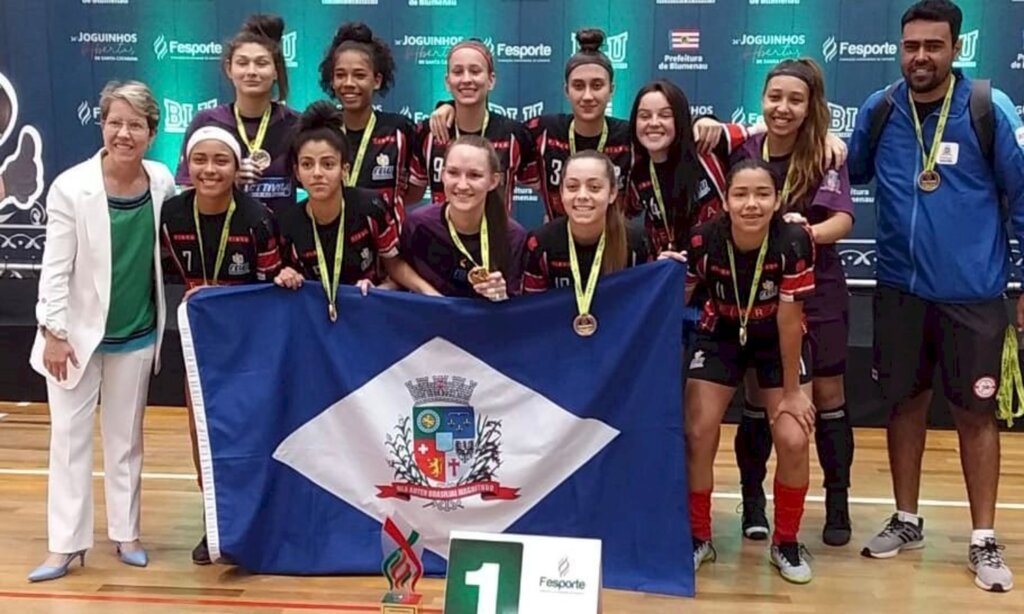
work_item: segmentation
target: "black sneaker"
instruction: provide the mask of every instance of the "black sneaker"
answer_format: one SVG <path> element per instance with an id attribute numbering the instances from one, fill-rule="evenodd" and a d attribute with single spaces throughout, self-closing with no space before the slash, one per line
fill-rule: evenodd
<path id="1" fill-rule="evenodd" d="M 767 517 L 765 512 L 766 504 L 766 500 L 763 491 L 759 495 L 755 495 L 750 497 L 745 497 L 740 507 L 742 508 L 742 529 L 744 537 L 751 540 L 760 541 L 767 539 L 769 532 L 769 526 Z"/>
<path id="2" fill-rule="evenodd" d="M 848 504 L 848 493 L 846 489 L 831 491 L 827 491 L 825 503 L 826 513 L 826 519 L 822 534 L 822 539 L 825 544 L 832 546 L 844 546 L 850 541 L 852 533 Z"/>
<path id="3" fill-rule="evenodd" d="M 209 552 L 206 534 L 192 551 L 192 562 L 197 565 L 208 565 L 212 563 Z"/>

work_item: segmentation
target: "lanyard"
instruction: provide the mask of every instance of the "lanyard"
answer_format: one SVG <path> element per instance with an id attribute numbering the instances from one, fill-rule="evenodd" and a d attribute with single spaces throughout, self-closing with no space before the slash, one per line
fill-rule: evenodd
<path id="1" fill-rule="evenodd" d="M 362 164 L 369 144 L 372 139 L 372 135 L 376 125 L 376 116 L 375 112 L 371 112 L 370 118 L 366 126 L 354 161 L 345 182 L 346 187 L 352 187 L 356 186 L 360 173 Z M 343 127 L 343 132 L 348 132 Z"/>
<path id="2" fill-rule="evenodd" d="M 787 171 L 780 199 L 780 207 L 783 211 L 786 209 L 792 186 L 792 180 L 793 172 L 792 165 L 787 163 Z M 770 157 L 768 147 L 768 139 L 766 135 L 763 141 L 762 148 L 762 160 L 765 162 L 770 162 Z"/>
<path id="3" fill-rule="evenodd" d="M 234 109 L 237 130 L 242 141 L 251 155 L 261 148 L 265 138 L 271 115 L 272 105 L 268 105 L 261 118 L 257 133 L 254 139 L 250 140 L 237 106 L 235 104 Z"/>
<path id="4" fill-rule="evenodd" d="M 345 207 L 344 196 L 342 196 L 339 215 L 334 260 L 334 269 L 330 272 L 331 280 L 328 284 L 328 275 L 326 259 L 320 239 L 315 218 L 311 210 L 307 209 L 311 222 L 320 273 L 320 280 L 328 299 L 328 314 L 331 321 L 336 321 L 337 317 L 336 299 L 339 285 L 344 249 L 344 219 Z"/>
<path id="5" fill-rule="evenodd" d="M 762 274 L 763 266 L 768 244 L 768 235 L 766 235 L 762 242 L 756 262 L 754 275 L 747 303 L 746 310 L 742 307 L 739 293 L 734 251 L 731 238 L 727 240 L 727 249 L 736 302 L 739 313 L 740 326 L 739 339 L 741 346 L 745 346 L 747 341 L 747 325 L 752 307 L 755 299 Z"/>
<path id="6" fill-rule="evenodd" d="M 575 119 L 570 121 L 569 130 L 569 135 L 570 155 L 575 155 L 577 151 L 575 134 Z M 603 152 L 608 136 L 608 128 L 607 121 L 603 119 L 601 134 L 596 150 L 598 152 Z"/>
<path id="7" fill-rule="evenodd" d="M 212 285 L 217 285 L 220 270 L 223 262 L 230 233 L 230 223 L 236 208 L 236 204 L 233 198 L 228 207 L 221 232 L 212 275 Z M 211 285 L 207 278 L 205 259 L 205 251 L 202 238 L 203 234 L 200 225 L 200 216 L 198 204 L 194 202 L 193 207 L 195 229 L 202 269 L 203 281 L 204 285 Z"/>

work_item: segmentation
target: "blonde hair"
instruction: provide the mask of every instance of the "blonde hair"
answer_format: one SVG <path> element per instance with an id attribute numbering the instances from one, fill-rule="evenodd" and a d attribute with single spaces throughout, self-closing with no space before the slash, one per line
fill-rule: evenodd
<path id="1" fill-rule="evenodd" d="M 151 134 L 155 133 L 160 119 L 160 112 L 159 107 L 149 87 L 140 81 L 130 80 L 125 82 L 115 81 L 108 82 L 100 93 L 100 103 L 101 119 L 105 121 L 113 103 L 118 100 L 125 102 L 134 110 L 145 117 Z"/>

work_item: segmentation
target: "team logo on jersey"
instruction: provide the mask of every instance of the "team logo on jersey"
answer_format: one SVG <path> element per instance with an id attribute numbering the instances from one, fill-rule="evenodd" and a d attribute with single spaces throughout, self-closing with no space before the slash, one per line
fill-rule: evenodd
<path id="1" fill-rule="evenodd" d="M 369 248 L 365 247 L 360 251 L 360 267 L 362 271 L 368 270 L 373 264 L 373 256 Z"/>
<path id="2" fill-rule="evenodd" d="M 758 299 L 762 301 L 770 300 L 778 295 L 778 286 L 771 280 L 764 280 L 761 285 L 761 289 L 758 295 Z"/>
<path id="3" fill-rule="evenodd" d="M 841 183 L 838 171 L 834 169 L 829 169 L 826 173 L 822 181 L 821 188 L 822 190 L 835 193 L 841 193 Z"/>
<path id="4" fill-rule="evenodd" d="M 987 375 L 976 380 L 973 386 L 973 390 L 975 395 L 978 399 L 985 400 L 992 398 L 996 393 L 998 388 L 995 378 Z"/>
<path id="5" fill-rule="evenodd" d="M 704 368 L 705 364 L 705 354 L 703 350 L 696 350 L 690 362 L 689 367 L 690 370 L 695 370 Z"/>
<path id="6" fill-rule="evenodd" d="M 232 255 L 231 262 L 228 268 L 228 274 L 231 276 L 242 276 L 250 274 L 250 265 L 245 259 L 243 253 L 237 252 Z"/>
<path id="7" fill-rule="evenodd" d="M 976 59 L 979 36 L 979 31 L 977 29 L 969 32 L 961 33 L 959 40 L 961 45 L 961 49 L 953 66 L 957 68 L 975 68 L 977 65 Z"/>
<path id="8" fill-rule="evenodd" d="M 389 155 L 382 153 L 375 158 L 376 165 L 372 170 L 372 180 L 376 181 L 389 180 L 393 180 L 395 175 L 395 169 L 393 165 L 391 165 Z"/>
<path id="9" fill-rule="evenodd" d="M 711 191 L 711 188 L 706 178 L 702 178 L 699 183 L 697 187 L 697 193 L 698 199 L 702 199 L 708 195 Z"/>
<path id="10" fill-rule="evenodd" d="M 402 416 L 384 442 L 389 453 L 388 463 L 394 472 L 394 482 L 378 486 L 378 498 L 398 498 L 407 501 L 412 497 L 427 499 L 427 506 L 446 512 L 463 508 L 462 499 L 479 495 L 484 500 L 511 500 L 519 497 L 518 488 L 502 487 L 495 477 L 501 462 L 501 422 L 478 414 L 470 402 L 478 383 L 456 375 L 434 375 L 406 381 L 405 386 L 414 402 L 410 415 Z"/>

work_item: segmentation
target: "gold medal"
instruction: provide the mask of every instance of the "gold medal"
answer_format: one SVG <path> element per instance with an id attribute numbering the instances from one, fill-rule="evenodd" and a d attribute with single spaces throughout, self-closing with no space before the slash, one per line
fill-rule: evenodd
<path id="1" fill-rule="evenodd" d="M 345 201 L 342 194 L 339 211 L 333 270 L 328 271 L 326 258 L 324 253 L 315 219 L 311 207 L 307 204 L 307 213 L 310 219 L 316 252 L 321 284 L 327 297 L 329 318 L 332 323 L 337 320 L 337 298 L 343 260 L 345 240 L 344 235 Z"/>
<path id="2" fill-rule="evenodd" d="M 329 318 L 332 323 L 337 321 L 337 310 L 335 304 L 332 303 L 328 305 L 328 312 Z"/>
<path id="3" fill-rule="evenodd" d="M 580 337 L 588 337 L 593 335 L 597 329 L 597 322 L 596 317 L 588 313 L 583 313 L 576 316 L 573 321 L 573 329 Z"/>
<path id="4" fill-rule="evenodd" d="M 733 244 L 731 238 L 727 239 L 727 251 L 739 322 L 739 342 L 742 347 L 746 345 L 747 339 L 747 325 L 759 286 L 764 266 L 764 262 L 768 245 L 768 235 L 766 234 L 762 241 L 756 262 L 746 308 L 742 306 L 738 284 Z"/>
<path id="5" fill-rule="evenodd" d="M 265 171 L 270 165 L 272 161 L 272 157 L 266 150 L 259 148 L 252 151 L 249 158 L 253 165 L 261 172 Z"/>
<path id="6" fill-rule="evenodd" d="M 740 326 L 739 333 L 739 342 L 741 347 L 746 345 L 747 341 L 747 329 L 745 324 Z"/>
<path id="7" fill-rule="evenodd" d="M 933 192 L 938 189 L 941 182 L 941 178 L 938 172 L 934 170 L 923 170 L 918 177 L 918 185 L 922 191 L 929 192 Z"/>
<path id="8" fill-rule="evenodd" d="M 485 268 L 481 266 L 476 266 L 469 271 L 468 278 L 471 284 L 475 285 L 487 282 L 489 278 L 489 271 Z"/>
<path id="9" fill-rule="evenodd" d="M 919 188 L 926 193 L 932 193 L 939 188 L 941 181 L 939 173 L 935 170 L 938 152 L 941 146 L 942 138 L 948 119 L 956 80 L 950 75 L 950 82 L 940 110 L 930 150 L 925 148 L 922 125 L 917 113 L 915 102 L 908 88 L 909 105 L 911 110 L 917 140 L 920 147 L 923 161 L 923 169 L 918 176 L 917 183 Z"/>
<path id="10" fill-rule="evenodd" d="M 595 316 L 590 313 L 590 309 L 596 290 L 606 243 L 606 231 L 602 231 L 595 253 L 586 285 L 584 287 L 575 242 L 571 229 L 571 224 L 567 218 L 566 222 L 568 243 L 570 259 L 570 269 L 572 274 L 578 314 L 573 321 L 573 329 L 580 337 L 589 337 L 597 331 L 597 321 Z"/>

